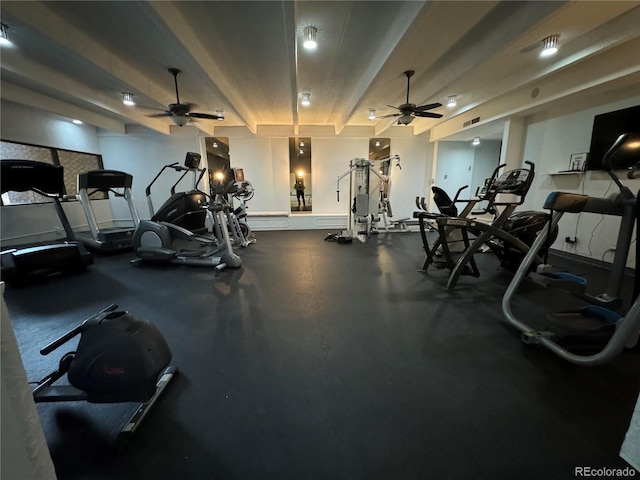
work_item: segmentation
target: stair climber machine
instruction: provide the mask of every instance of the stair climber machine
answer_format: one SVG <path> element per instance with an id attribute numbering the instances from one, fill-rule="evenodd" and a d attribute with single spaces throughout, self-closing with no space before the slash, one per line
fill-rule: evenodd
<path id="1" fill-rule="evenodd" d="M 121 448 L 136 431 L 140 424 L 177 372 L 177 368 L 169 365 L 173 355 L 166 341 L 156 326 L 125 311 L 117 311 L 118 305 L 114 304 L 91 316 L 82 323 L 40 350 L 41 355 L 47 355 L 80 334 L 80 339 L 75 350 L 65 354 L 60 358 L 58 368 L 39 381 L 32 392 L 35 403 L 86 401 L 92 403 L 109 403 L 132 402 L 139 403 L 130 419 L 125 423 L 117 439 L 117 445 Z M 68 384 L 55 385 L 56 381 L 67 375 Z"/>
<path id="2" fill-rule="evenodd" d="M 129 173 L 113 170 L 92 170 L 78 175 L 78 191 L 77 198 L 83 209 L 88 222 L 89 231 L 76 232 L 76 237 L 88 247 L 99 251 L 108 252 L 131 249 L 133 234 L 140 220 L 131 190 L 133 178 Z M 115 227 L 100 228 L 91 206 L 90 197 L 99 192 L 107 193 L 111 191 L 116 197 L 125 198 L 132 220 L 132 225 L 124 227 Z"/>
<path id="3" fill-rule="evenodd" d="M 230 237 L 228 228 L 222 228 L 218 238 L 198 234 L 180 226 L 164 221 L 141 220 L 133 236 L 133 249 L 138 258 L 131 261 L 132 265 L 142 262 L 189 265 L 213 267 L 219 270 L 226 268 L 239 268 L 242 264 L 240 257 L 234 252 Z M 234 183 L 212 182 L 210 186 L 210 192 L 207 208 L 212 216 L 214 225 L 226 225 L 230 207 L 226 199 Z"/>
<path id="4" fill-rule="evenodd" d="M 355 158 L 349 161 L 349 170 L 343 174 L 337 177 L 337 201 L 340 202 L 340 181 L 349 175 L 349 199 L 353 199 L 353 205 L 349 208 L 348 221 L 348 229 L 337 234 L 331 234 L 324 240 L 334 240 L 340 243 L 351 243 L 354 237 L 364 244 L 376 231 L 376 225 L 380 220 L 381 207 L 383 216 L 391 212 L 383 210 L 390 205 L 385 207 L 383 195 L 380 191 L 384 186 L 387 179 L 379 173 L 374 161 L 363 158 Z M 400 161 L 398 154 L 391 157 L 375 161 L 383 162 Z M 379 183 L 375 182 L 374 176 L 378 178 Z M 376 192 L 376 184 L 380 185 Z"/>
<path id="5" fill-rule="evenodd" d="M 457 201 L 468 203 L 460 216 L 437 215 L 433 217 L 437 225 L 438 239 L 430 246 L 426 233 L 425 222 L 430 219 L 428 215 L 419 216 L 423 245 L 426 253 L 426 257 L 421 271 L 427 271 L 430 265 L 450 270 L 446 289 L 451 289 L 455 287 L 460 276 L 464 274 L 479 277 L 480 273 L 474 258 L 475 254 L 485 248 L 492 251 L 500 262 L 500 268 L 514 271 L 522 260 L 533 242 L 546 225 L 549 216 L 545 212 L 526 211 L 514 213 L 515 209 L 523 203 L 534 178 L 535 168 L 533 163 L 526 161 L 527 167 L 510 170 L 498 175 L 499 170 L 505 166 L 504 164 L 497 167 L 481 191 L 477 192 L 476 198 Z M 457 255 L 452 247 L 452 234 L 456 229 L 460 230 L 461 241 L 456 237 L 456 244 L 462 243 L 461 252 Z M 490 224 L 476 218 L 479 214 L 489 214 L 494 217 Z M 478 212 L 472 210 L 480 202 L 487 202 Z M 552 235 L 557 235 L 557 230 L 553 229 Z M 541 258 L 536 257 L 537 264 L 541 262 Z"/>
<path id="6" fill-rule="evenodd" d="M 206 172 L 206 168 L 199 169 L 201 155 L 193 152 L 187 152 L 183 166 L 176 162 L 169 165 L 165 165 L 146 188 L 145 192 L 152 222 L 167 222 L 186 229 L 196 233 L 203 233 L 207 231 L 206 227 L 208 195 L 197 187 Z M 162 175 L 164 171 L 169 169 L 173 170 L 178 173 L 182 173 L 178 179 L 172 186 L 170 190 L 171 195 L 156 212 L 151 197 L 151 190 L 153 185 Z M 189 173 L 192 177 L 192 186 L 190 190 L 176 192 L 176 187 Z"/>
<path id="7" fill-rule="evenodd" d="M 580 365 L 598 365 L 606 363 L 621 353 L 625 347 L 634 347 L 637 343 L 640 330 L 640 283 L 637 276 L 640 248 L 636 240 L 636 259 L 634 289 L 628 311 L 623 315 L 618 312 L 623 302 L 621 294 L 627 259 L 634 229 L 640 230 L 640 191 L 636 194 L 623 184 L 613 168 L 628 168 L 627 178 L 632 179 L 640 178 L 640 149 L 636 142 L 630 141 L 630 134 L 622 134 L 603 157 L 603 165 L 619 191 L 605 198 L 592 197 L 575 193 L 553 192 L 547 197 L 544 207 L 551 212 L 550 221 L 527 253 L 505 293 L 502 302 L 502 310 L 507 321 L 521 332 L 521 338 L 525 344 L 541 345 L 567 361 Z M 610 270 L 606 291 L 599 294 L 590 293 L 587 280 L 579 276 L 557 270 L 546 262 L 537 266 L 532 274 L 531 270 L 535 257 L 549 244 L 548 232 L 556 226 L 565 213 L 579 214 L 583 212 L 621 217 L 614 257 Z M 547 314 L 546 320 L 535 328 L 516 317 L 512 308 L 514 295 L 527 276 L 536 283 L 546 288 L 556 288 L 587 304 L 577 309 Z"/>
<path id="8" fill-rule="evenodd" d="M 86 249 L 82 243 L 77 240 L 59 199 L 64 197 L 64 180 L 63 167 L 37 161 L 5 159 L 1 161 L 1 194 L 13 191 L 18 192 L 33 191 L 50 199 L 66 235 L 65 243 L 50 243 L 42 245 L 8 248 L 0 253 L 2 278 L 5 282 L 19 284 L 54 276 L 86 272 L 86 266 L 93 264 L 93 256 Z"/>

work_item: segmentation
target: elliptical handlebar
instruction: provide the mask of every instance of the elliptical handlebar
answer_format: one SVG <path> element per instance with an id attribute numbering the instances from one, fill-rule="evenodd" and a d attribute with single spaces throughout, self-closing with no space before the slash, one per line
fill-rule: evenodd
<path id="1" fill-rule="evenodd" d="M 611 164 L 611 160 L 619 149 L 624 145 L 631 135 L 631 133 L 624 133 L 619 136 L 611 147 L 607 151 L 604 155 L 602 163 L 606 171 L 619 188 L 621 192 L 628 190 L 621 181 Z M 632 179 L 640 178 L 640 161 L 635 163 L 627 174 L 627 178 Z"/>
<path id="2" fill-rule="evenodd" d="M 460 202 L 459 197 L 462 191 L 468 188 L 469 187 L 468 185 L 464 185 L 458 189 L 454 197 L 453 202 L 453 203 Z M 464 200 L 465 202 L 467 201 L 465 200 Z"/>
<path id="3" fill-rule="evenodd" d="M 154 184 L 164 171 L 164 170 L 168 168 L 172 168 L 177 171 L 179 171 L 183 168 L 177 163 L 179 162 L 174 162 L 174 163 L 167 165 L 163 166 L 163 167 L 158 174 L 157 174 L 146 188 L 145 191 L 146 196 L 149 197 L 151 193 L 151 188 L 153 184 Z M 150 213 L 153 215 L 153 212 Z"/>
<path id="4" fill-rule="evenodd" d="M 75 327 L 71 330 L 64 334 L 60 337 L 44 347 L 40 351 L 41 356 L 47 355 L 82 332 L 84 325 L 88 322 L 93 320 L 97 318 L 101 315 L 111 312 L 118 308 L 118 304 L 112 304 L 107 307 L 99 312 L 93 315 L 85 320 L 79 325 Z"/>

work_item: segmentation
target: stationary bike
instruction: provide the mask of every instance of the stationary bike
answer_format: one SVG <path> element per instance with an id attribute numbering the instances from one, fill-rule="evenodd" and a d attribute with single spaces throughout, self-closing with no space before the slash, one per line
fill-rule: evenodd
<path id="1" fill-rule="evenodd" d="M 118 442 L 126 441 L 134 433 L 149 410 L 155 403 L 177 371 L 177 367 L 169 366 L 172 356 L 169 346 L 160 332 L 151 322 L 136 317 L 128 312 L 117 310 L 118 305 L 112 304 L 89 318 L 39 351 L 43 355 L 47 355 L 75 337 L 81 335 L 76 350 L 64 354 L 61 358 L 57 369 L 40 380 L 32 392 L 35 403 L 51 402 L 85 401 L 93 403 L 141 402 L 120 433 Z M 70 385 L 54 385 L 54 383 L 66 375 Z"/>

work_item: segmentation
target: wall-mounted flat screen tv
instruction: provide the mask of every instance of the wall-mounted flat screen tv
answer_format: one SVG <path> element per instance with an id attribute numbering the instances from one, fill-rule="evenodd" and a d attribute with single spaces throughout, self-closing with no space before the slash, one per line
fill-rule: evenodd
<path id="1" fill-rule="evenodd" d="M 632 138 L 629 140 L 640 141 L 640 105 L 603 114 L 597 115 L 594 118 L 590 148 L 587 163 L 587 170 L 604 170 L 602 163 L 603 157 L 606 152 L 613 144 L 619 136 L 624 133 L 632 133 Z M 632 155 L 632 150 L 621 148 L 612 159 L 613 167 L 620 169 L 628 168 L 627 164 L 633 160 L 625 157 Z"/>

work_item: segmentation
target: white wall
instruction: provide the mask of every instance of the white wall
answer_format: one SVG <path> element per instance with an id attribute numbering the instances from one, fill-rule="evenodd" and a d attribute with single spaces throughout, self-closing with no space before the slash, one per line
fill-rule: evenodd
<path id="1" fill-rule="evenodd" d="M 391 175 L 390 201 L 393 213 L 393 219 L 400 219 L 407 218 L 412 219 L 413 213 L 416 209 L 415 202 L 415 196 L 424 196 L 426 192 L 430 190 L 430 179 L 433 160 L 433 145 L 429 143 L 427 135 L 420 135 L 415 137 L 391 138 L 391 155 L 400 155 L 400 168 L 394 166 Z"/>
<path id="2" fill-rule="evenodd" d="M 478 146 L 472 146 L 470 142 L 454 141 L 439 141 L 435 184 L 446 191 L 453 198 L 458 189 L 466 184 L 470 187 L 461 194 L 461 198 L 468 198 L 474 195 L 478 187 L 482 187 L 486 178 L 490 177 L 499 163 L 500 157 L 500 141 L 484 141 Z"/>
<path id="3" fill-rule="evenodd" d="M 639 96 L 576 112 L 549 111 L 526 119 L 525 127 L 526 131 L 523 158 L 536 163 L 536 175 L 528 197 L 521 209 L 541 210 L 547 195 L 553 191 L 564 191 L 600 197 L 616 192 L 617 188 L 605 172 L 597 171 L 588 171 L 584 175 L 552 176 L 548 174 L 568 169 L 571 153 L 589 152 L 593 119 L 596 115 L 640 104 Z M 560 223 L 560 234 L 553 248 L 598 260 L 611 261 L 612 253 L 608 250 L 615 245 L 620 218 L 584 213 L 582 214 L 565 214 Z M 624 177 L 623 181 L 635 194 L 640 188 L 640 180 L 629 180 Z M 634 266 L 635 256 L 633 245 L 627 265 Z M 569 244 L 564 241 L 566 236 L 577 237 L 577 243 Z"/>
<path id="4" fill-rule="evenodd" d="M 68 119 L 40 110 L 3 100 L 1 104 L 0 129 L 2 140 L 45 146 L 96 154 L 100 154 L 97 131 L 95 127 L 84 125 L 75 125 Z M 40 205 L 21 205 L 2 207 L 0 223 L 3 247 L 30 243 L 48 241 L 65 237 L 52 203 Z M 65 202 L 63 207 L 71 225 L 76 229 L 88 229 L 86 218 L 78 202 Z M 95 213 L 98 221 L 108 220 L 112 216 L 109 206 L 104 203 L 95 207 Z"/>
<path id="5" fill-rule="evenodd" d="M 2 100 L 1 105 L 2 114 L 0 120 L 2 140 L 45 146 L 96 154 L 100 154 L 96 128 L 89 125 L 75 125 L 68 119 L 33 108 Z"/>
<path id="6" fill-rule="evenodd" d="M 170 136 L 165 135 L 143 128 L 131 128 L 125 135 L 104 130 L 98 131 L 98 140 L 105 168 L 123 171 L 133 175 L 132 191 L 140 217 L 144 219 L 151 218 L 145 194 L 145 188 L 153 179 L 163 166 L 176 162 L 182 165 L 187 152 L 201 153 L 199 139 L 203 134 L 195 127 L 174 127 Z M 155 211 L 169 198 L 171 187 L 182 175 L 168 168 L 152 187 L 151 197 Z M 113 198 L 110 200 L 115 220 L 130 218 L 126 204 L 122 199 Z M 188 190 L 192 188 L 192 177 L 189 175 L 178 185 L 177 189 Z"/>

